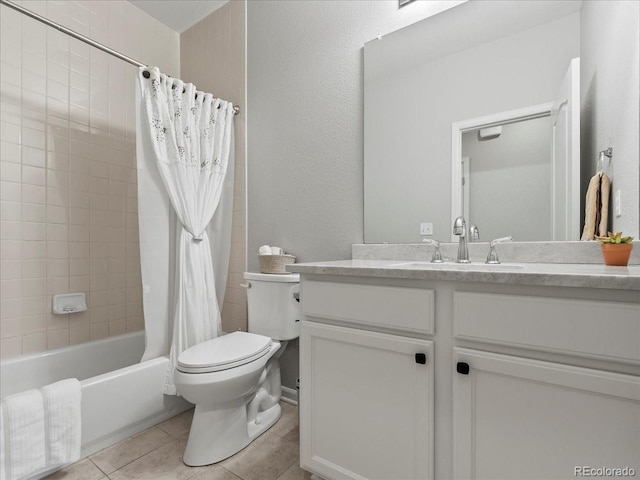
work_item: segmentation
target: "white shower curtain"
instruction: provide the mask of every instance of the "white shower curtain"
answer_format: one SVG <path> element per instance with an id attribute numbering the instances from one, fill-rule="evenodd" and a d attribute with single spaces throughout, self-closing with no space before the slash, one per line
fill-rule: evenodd
<path id="1" fill-rule="evenodd" d="M 223 191 L 233 188 L 226 175 L 233 170 L 232 152 L 233 142 L 233 104 L 196 90 L 195 86 L 161 74 L 157 68 L 141 68 L 138 73 L 137 145 L 139 181 L 139 213 L 144 312 L 147 344 L 143 360 L 169 353 L 170 360 L 164 387 L 165 394 L 176 394 L 173 375 L 178 355 L 189 347 L 220 335 L 221 331 L 220 302 L 225 288 L 215 279 L 214 262 L 224 272 L 225 282 L 230 240 L 230 206 L 233 195 L 226 195 L 222 206 Z M 209 234 L 216 231 L 213 245 Z M 224 206 L 224 211 L 215 212 Z"/>

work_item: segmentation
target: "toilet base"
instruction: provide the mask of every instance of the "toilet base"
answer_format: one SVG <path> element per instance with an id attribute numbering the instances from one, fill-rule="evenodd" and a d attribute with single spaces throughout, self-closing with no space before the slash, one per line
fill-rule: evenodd
<path id="1" fill-rule="evenodd" d="M 233 455 L 243 449 L 275 423 L 281 415 L 281 406 L 277 403 L 270 408 L 259 413 L 254 421 L 247 421 L 247 405 L 222 410 L 210 408 L 201 404 L 196 406 L 188 440 L 183 459 L 184 463 L 189 466 L 203 466 L 219 462 Z"/>

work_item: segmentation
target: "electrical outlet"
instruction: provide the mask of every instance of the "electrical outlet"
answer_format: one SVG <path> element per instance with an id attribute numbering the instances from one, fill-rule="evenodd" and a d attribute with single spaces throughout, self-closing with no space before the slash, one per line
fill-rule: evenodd
<path id="1" fill-rule="evenodd" d="M 615 193 L 614 202 L 614 208 L 615 216 L 617 217 L 621 217 L 621 192 L 618 188 Z"/>
<path id="2" fill-rule="evenodd" d="M 420 235 L 423 236 L 433 235 L 433 224 L 431 223 L 420 223 Z"/>

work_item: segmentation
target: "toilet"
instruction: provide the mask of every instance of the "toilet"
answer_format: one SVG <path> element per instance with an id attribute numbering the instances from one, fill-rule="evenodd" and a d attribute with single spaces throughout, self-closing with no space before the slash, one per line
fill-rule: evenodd
<path id="1" fill-rule="evenodd" d="M 174 376 L 174 382 L 180 395 L 196 406 L 183 461 L 188 466 L 208 465 L 228 458 L 245 447 L 277 421 L 281 412 L 279 402 L 281 395 L 279 359 L 286 347 L 287 341 L 298 337 L 300 327 L 299 274 L 266 274 L 245 272 L 248 310 L 248 332 L 233 332 L 199 344 L 184 351 L 179 355 Z"/>

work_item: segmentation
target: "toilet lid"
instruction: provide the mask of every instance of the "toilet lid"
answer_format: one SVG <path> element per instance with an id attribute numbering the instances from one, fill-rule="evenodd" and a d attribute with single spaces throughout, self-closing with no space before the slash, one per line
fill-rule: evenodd
<path id="1" fill-rule="evenodd" d="M 249 363 L 263 356 L 270 350 L 272 343 L 271 338 L 261 335 L 245 332 L 234 332 L 196 345 L 184 351 L 178 356 L 177 369 L 185 373 L 203 373 L 214 372 L 229 369 Z"/>

